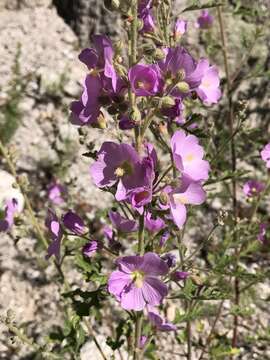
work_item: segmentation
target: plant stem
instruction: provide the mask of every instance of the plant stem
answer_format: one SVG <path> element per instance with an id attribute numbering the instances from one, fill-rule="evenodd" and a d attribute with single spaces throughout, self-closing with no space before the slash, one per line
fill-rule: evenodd
<path id="1" fill-rule="evenodd" d="M 36 218 L 31 203 L 25 190 L 23 185 L 22 185 L 17 173 L 16 169 L 10 156 L 6 148 L 0 139 L 0 152 L 3 156 L 7 163 L 9 170 L 16 180 L 16 182 L 24 198 L 26 208 L 30 216 L 30 220 L 36 231 L 45 249 L 48 247 L 48 242 L 44 235 L 43 231 Z M 61 278 L 63 282 L 65 291 L 70 291 L 70 285 L 66 279 L 61 267 L 61 264 L 54 260 L 53 262 L 57 271 Z M 28 339 L 19 335 L 24 335 L 15 327 L 10 328 L 13 325 L 8 324 L 9 329 L 14 332 L 17 336 L 21 338 L 22 341 Z M 23 342 L 29 345 L 33 345 L 29 339 Z M 54 358 L 60 359 L 55 354 Z M 95 343 L 100 352 L 99 346 Z M 67 307 L 71 305 L 66 303 Z M 85 324 L 88 322 L 84 320 Z M 95 337 L 94 340 L 95 341 Z"/>
<path id="2" fill-rule="evenodd" d="M 227 82 L 228 101 L 229 111 L 229 117 L 228 122 L 231 139 L 231 168 L 233 173 L 237 172 L 236 171 L 236 166 L 237 160 L 236 155 L 234 133 L 234 112 L 233 107 L 231 81 L 226 44 L 226 39 L 223 21 L 222 7 L 218 6 L 217 10 L 218 14 L 218 18 L 220 30 L 222 46 L 224 63 L 225 70 Z M 233 208 L 234 224 L 236 227 L 237 221 L 238 210 L 237 207 L 237 197 L 236 180 L 234 176 L 232 179 L 232 198 L 233 202 L 232 206 Z M 238 315 L 234 315 L 233 336 L 232 343 L 232 347 L 237 347 L 238 325 Z M 239 282 L 239 278 L 235 277 L 234 287 L 235 297 L 234 302 L 235 306 L 239 306 L 240 299 Z M 234 242 L 238 241 L 237 240 L 237 235 L 234 231 Z M 236 270 L 238 266 L 238 260 L 235 265 Z M 236 254 L 238 253 L 237 247 L 235 250 Z"/>

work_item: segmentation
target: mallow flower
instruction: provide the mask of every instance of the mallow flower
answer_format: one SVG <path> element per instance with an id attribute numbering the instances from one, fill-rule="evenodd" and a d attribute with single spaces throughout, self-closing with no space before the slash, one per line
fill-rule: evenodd
<path id="1" fill-rule="evenodd" d="M 114 227 L 120 232 L 125 233 L 129 233 L 137 231 L 138 227 L 138 225 L 136 221 L 128 219 L 125 218 L 120 215 L 119 212 L 115 211 L 110 211 L 109 213 L 109 217 Z"/>
<path id="2" fill-rule="evenodd" d="M 152 0 L 139 0 L 138 5 L 138 18 L 143 21 L 143 26 L 141 30 L 140 31 L 142 34 L 145 33 L 153 32 L 155 27 L 154 20 L 151 10 L 151 6 Z"/>
<path id="3" fill-rule="evenodd" d="M 157 65 L 137 64 L 130 68 L 128 75 L 132 90 L 137 96 L 153 96 L 160 92 L 162 88 L 162 82 L 161 75 L 159 69 Z"/>
<path id="4" fill-rule="evenodd" d="M 210 168 L 209 161 L 203 160 L 204 152 L 203 147 L 199 145 L 199 141 L 197 137 L 193 135 L 187 135 L 183 130 L 179 130 L 174 133 L 171 139 L 171 146 L 173 154 L 174 161 L 177 168 L 182 174 L 186 175 L 194 181 L 203 181 L 208 179 L 208 175 Z"/>
<path id="5" fill-rule="evenodd" d="M 137 183 L 139 183 L 141 172 L 141 165 L 139 155 L 133 147 L 127 144 L 119 144 L 109 141 L 103 143 L 98 153 L 97 159 L 90 168 L 90 173 L 95 184 L 100 188 L 111 187 L 117 184 L 116 200 L 120 201 L 126 196 L 125 192 L 131 188 L 135 188 Z"/>
<path id="6" fill-rule="evenodd" d="M 147 230 L 151 233 L 156 233 L 163 229 L 166 225 L 163 219 L 158 216 L 155 216 L 148 211 L 145 215 L 144 223 Z"/>
<path id="7" fill-rule="evenodd" d="M 175 188 L 168 187 L 168 193 L 169 201 L 168 208 L 169 208 L 174 222 L 180 230 L 186 222 L 187 214 L 187 205 L 200 205 L 204 202 L 206 198 L 206 194 L 201 185 L 200 182 L 194 182 L 187 178 L 183 177 L 180 181 L 180 185 Z"/>
<path id="8" fill-rule="evenodd" d="M 98 74 L 92 74 L 86 75 L 83 85 L 83 92 L 80 100 L 73 101 L 70 106 L 71 116 L 70 120 L 72 124 L 82 126 L 88 124 L 92 124 L 96 123 L 100 114 L 101 105 L 99 101 L 99 98 L 101 94 L 102 88 L 102 83 L 101 79 Z"/>
<path id="9" fill-rule="evenodd" d="M 199 86 L 201 81 L 201 78 L 197 76 L 196 77 L 192 76 L 196 68 L 197 64 L 194 58 L 190 55 L 186 49 L 180 46 L 172 48 L 164 48 L 165 58 L 157 63 L 165 79 L 165 83 L 167 84 L 167 88 L 170 89 L 169 94 L 177 98 L 182 98 L 187 96 Z"/>
<path id="10" fill-rule="evenodd" d="M 83 219 L 73 211 L 69 210 L 63 217 L 62 219 L 64 226 L 68 229 L 74 234 L 81 235 L 84 233 L 85 229 L 85 225 Z"/>
<path id="11" fill-rule="evenodd" d="M 207 29 L 211 28 L 213 24 L 214 18 L 209 12 L 208 10 L 202 10 L 199 16 L 195 25 L 198 28 L 203 29 Z"/>
<path id="12" fill-rule="evenodd" d="M 18 202 L 16 199 L 12 198 L 12 199 L 6 201 L 6 205 L 4 210 L 4 214 L 3 218 L 0 218 L 0 232 L 5 232 L 9 230 L 10 230 L 13 225 L 16 212 L 18 212 Z"/>
<path id="13" fill-rule="evenodd" d="M 165 321 L 154 309 L 150 309 L 152 310 L 148 312 L 148 316 L 149 320 L 153 326 L 154 326 L 157 331 L 176 331 L 177 329 L 176 325 L 173 324 Z"/>
<path id="14" fill-rule="evenodd" d="M 168 266 L 157 254 L 149 252 L 142 256 L 129 256 L 120 258 L 117 260 L 118 270 L 113 272 L 110 276 L 108 283 L 108 291 L 113 295 L 114 295 L 124 309 L 129 310 L 141 311 L 148 305 L 155 306 L 160 305 L 162 301 L 167 294 L 168 291 L 167 286 L 157 277 L 166 275 L 168 272 Z"/>
<path id="15" fill-rule="evenodd" d="M 116 91 L 117 79 L 117 75 L 113 65 L 114 50 L 113 49 L 111 40 L 107 36 L 101 35 L 93 35 L 92 38 L 94 48 L 87 48 L 81 51 L 79 55 L 79 59 L 87 66 L 89 70 L 103 71 L 105 77 L 110 78 L 114 91 Z"/>
<path id="16" fill-rule="evenodd" d="M 261 152 L 261 156 L 262 160 L 266 163 L 266 167 L 270 169 L 270 143 L 269 143 L 266 145 L 265 146 Z"/>
<path id="17" fill-rule="evenodd" d="M 253 197 L 258 195 L 265 189 L 265 185 L 259 181 L 255 180 L 249 180 L 244 184 L 243 189 L 244 194 L 248 197 Z"/>
<path id="18" fill-rule="evenodd" d="M 210 66 L 208 59 L 200 59 L 194 72 L 191 77 L 195 82 L 200 78 L 200 83 L 195 90 L 198 96 L 204 104 L 209 105 L 214 104 L 218 102 L 221 96 L 221 91 L 219 86 L 220 84 L 220 80 L 218 70 L 215 65 Z"/>
<path id="19" fill-rule="evenodd" d="M 187 31 L 187 21 L 179 19 L 178 18 L 175 24 L 174 31 L 174 37 L 176 41 L 180 39 L 183 34 Z"/>
<path id="20" fill-rule="evenodd" d="M 102 243 L 98 241 L 94 240 L 90 240 L 88 243 L 83 246 L 82 252 L 85 257 L 89 257 L 90 258 L 97 252 L 102 249 Z"/>
<path id="21" fill-rule="evenodd" d="M 64 203 L 64 197 L 67 191 L 66 187 L 61 184 L 57 181 L 53 181 L 48 187 L 47 193 L 48 195 L 49 200 L 54 204 L 57 205 Z"/>
<path id="22" fill-rule="evenodd" d="M 48 259 L 53 255 L 54 255 L 59 263 L 60 259 L 60 249 L 61 241 L 63 234 L 60 222 L 57 216 L 53 211 L 49 209 L 47 215 L 45 222 L 45 225 L 48 230 L 49 234 L 51 238 L 51 242 L 49 246 L 48 247 L 47 252 L 46 259 Z"/>

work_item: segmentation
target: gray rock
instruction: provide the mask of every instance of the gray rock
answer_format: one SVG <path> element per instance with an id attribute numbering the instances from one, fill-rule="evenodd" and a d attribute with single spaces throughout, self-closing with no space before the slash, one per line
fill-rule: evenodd
<path id="1" fill-rule="evenodd" d="M 112 36 L 119 35 L 120 31 L 120 18 L 117 14 L 106 10 L 103 5 L 103 1 L 99 0 L 54 0 L 54 4 L 56 7 L 60 16 L 68 23 L 77 35 L 82 46 L 88 46 L 90 38 L 93 33 L 103 33 Z"/>

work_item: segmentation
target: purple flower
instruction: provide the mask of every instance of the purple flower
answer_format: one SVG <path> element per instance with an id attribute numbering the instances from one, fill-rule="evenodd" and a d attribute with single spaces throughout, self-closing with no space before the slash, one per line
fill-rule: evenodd
<path id="1" fill-rule="evenodd" d="M 259 230 L 258 237 L 257 237 L 260 242 L 264 243 L 266 242 L 266 238 L 268 226 L 266 223 L 261 223 L 259 226 Z"/>
<path id="2" fill-rule="evenodd" d="M 171 88 L 170 93 L 173 96 L 180 98 L 187 96 L 189 94 L 199 86 L 201 81 L 201 78 L 197 76 L 193 76 L 193 74 L 196 69 L 197 64 L 193 57 L 191 56 L 185 48 L 180 46 L 173 48 L 168 48 L 164 49 L 165 55 L 165 59 L 158 62 L 158 65 L 165 78 L 169 88 Z M 175 85 L 181 83 L 182 89 L 183 90 L 171 85 Z"/>
<path id="3" fill-rule="evenodd" d="M 98 241 L 94 240 L 90 240 L 87 244 L 84 245 L 82 251 L 84 256 L 88 257 L 92 257 L 95 253 L 101 249 L 102 249 L 102 244 Z"/>
<path id="4" fill-rule="evenodd" d="M 216 66 L 210 66 L 207 59 L 201 59 L 198 63 L 196 69 L 193 74 L 191 78 L 196 80 L 201 79 L 200 83 L 196 89 L 195 89 L 197 94 L 204 104 L 209 105 L 214 104 L 218 102 L 221 96 L 221 91 L 219 86 L 220 84 L 220 80 L 218 70 Z"/>
<path id="5" fill-rule="evenodd" d="M 167 264 L 169 268 L 174 267 L 176 264 L 176 257 L 175 255 L 171 253 L 168 253 L 164 255 L 163 254 L 162 258 Z"/>
<path id="6" fill-rule="evenodd" d="M 166 116 L 171 120 L 175 120 L 175 122 L 182 124 L 184 123 L 184 115 L 183 117 L 184 109 L 184 104 L 183 104 L 181 99 L 175 99 L 175 103 L 173 106 L 166 108 L 162 108 L 161 111 L 162 115 Z"/>
<path id="7" fill-rule="evenodd" d="M 261 152 L 261 156 L 262 160 L 266 162 L 266 167 L 270 169 L 270 143 L 269 143 L 266 145 L 265 146 Z"/>
<path id="8" fill-rule="evenodd" d="M 183 280 L 187 279 L 189 275 L 189 273 L 184 271 L 175 271 L 171 276 L 172 279 L 176 281 Z"/>
<path id="9" fill-rule="evenodd" d="M 161 218 L 157 216 L 158 217 L 154 217 L 150 212 L 147 212 L 145 216 L 145 226 L 148 231 L 152 233 L 158 232 L 166 226 L 164 220 Z"/>
<path id="10" fill-rule="evenodd" d="M 143 27 L 140 31 L 142 34 L 146 32 L 153 32 L 155 27 L 154 20 L 153 15 L 152 17 L 151 6 L 152 0 L 140 0 L 138 6 L 138 15 L 139 19 L 143 21 Z"/>
<path id="11" fill-rule="evenodd" d="M 48 259 L 53 255 L 54 255 L 59 263 L 60 259 L 60 249 L 61 241 L 63 234 L 59 220 L 55 213 L 51 210 L 49 208 L 45 222 L 45 225 L 47 228 L 52 241 L 51 242 L 47 250 L 46 260 L 47 259 Z"/>
<path id="12" fill-rule="evenodd" d="M 130 68 L 128 76 L 131 84 L 132 91 L 138 96 L 153 96 L 160 92 L 162 87 L 161 77 L 159 69 L 156 65 L 151 65 L 137 64 Z"/>
<path id="13" fill-rule="evenodd" d="M 94 35 L 92 38 L 94 46 L 94 49 L 91 48 L 87 48 L 82 51 L 79 56 L 80 61 L 84 63 L 88 68 L 90 70 L 103 70 L 105 77 L 109 78 L 112 84 L 112 88 L 116 91 L 117 81 L 117 75 L 115 70 L 113 66 L 113 60 L 114 52 L 111 40 L 107 36 L 101 35 Z"/>
<path id="14" fill-rule="evenodd" d="M 170 235 L 169 231 L 165 231 L 162 235 L 160 239 L 159 246 L 162 247 L 164 246 L 168 239 L 169 239 Z"/>
<path id="15" fill-rule="evenodd" d="M 129 188 L 134 189 L 139 181 L 141 173 L 141 167 L 139 155 L 133 147 L 127 144 L 119 144 L 112 142 L 104 142 L 101 147 L 100 151 L 98 153 L 97 161 L 91 166 L 90 171 L 93 180 L 96 185 L 101 188 L 106 187 L 111 187 L 117 183 L 118 183 L 116 195 L 116 199 L 120 201 L 124 199 Z"/>
<path id="16" fill-rule="evenodd" d="M 63 197 L 66 193 L 67 192 L 66 187 L 60 184 L 59 182 L 55 181 L 54 182 L 50 184 L 47 191 L 49 200 L 50 200 L 53 204 L 58 205 L 62 204 L 64 202 L 64 198 Z"/>
<path id="17" fill-rule="evenodd" d="M 117 230 L 123 233 L 128 233 L 132 232 L 137 231 L 138 227 L 137 223 L 133 220 L 127 219 L 123 217 L 116 211 L 110 211 L 109 213 L 109 217 L 112 223 Z"/>
<path id="18" fill-rule="evenodd" d="M 174 37 L 176 41 L 180 39 L 183 34 L 187 31 L 187 21 L 179 19 L 178 18 L 175 24 L 174 31 Z"/>
<path id="19" fill-rule="evenodd" d="M 177 329 L 177 328 L 174 324 L 166 322 L 160 315 L 153 311 L 149 311 L 148 316 L 149 319 L 152 324 L 156 329 L 158 331 L 176 331 Z"/>
<path id="20" fill-rule="evenodd" d="M 7 199 L 6 204 L 4 212 L 4 218 L 2 219 L 0 219 L 0 232 L 5 232 L 9 230 L 13 226 L 15 213 L 18 211 L 18 202 L 17 200 L 13 198 L 14 199 L 8 200 Z"/>
<path id="21" fill-rule="evenodd" d="M 133 129 L 136 125 L 135 121 L 130 119 L 129 118 L 129 117 L 125 115 L 123 116 L 122 117 L 119 122 L 119 128 L 122 130 L 128 130 Z"/>
<path id="22" fill-rule="evenodd" d="M 93 124 L 97 122 L 100 112 L 101 105 L 99 102 L 99 98 L 101 94 L 102 88 L 102 82 L 99 76 L 93 73 L 94 74 L 87 75 L 84 82 L 83 87 L 83 92 L 81 97 L 79 101 L 73 101 L 70 106 L 71 114 L 71 120 L 70 120 L 72 124 L 82 126 L 88 124 Z"/>
<path id="23" fill-rule="evenodd" d="M 152 306 L 160 305 L 163 299 L 167 294 L 167 287 L 163 282 L 158 279 L 158 276 L 165 276 L 168 272 L 168 266 L 156 253 L 147 253 L 143 256 L 129 256 L 117 259 L 118 270 L 113 272 L 109 278 L 108 287 L 109 292 L 115 296 L 125 310 L 130 310 L 141 311 L 148 304 Z"/>
<path id="24" fill-rule="evenodd" d="M 143 334 L 140 338 L 139 347 L 141 349 L 143 349 L 148 339 L 148 337 L 144 335 Z"/>
<path id="25" fill-rule="evenodd" d="M 187 211 L 186 207 L 190 204 L 193 205 L 200 205 L 205 201 L 206 197 L 205 191 L 203 190 L 202 185 L 198 182 L 190 182 L 190 179 L 182 178 L 182 184 L 178 188 L 172 189 L 169 195 L 169 205 L 172 217 L 175 224 L 181 229 L 186 221 Z"/>
<path id="26" fill-rule="evenodd" d="M 144 206 L 148 204 L 152 201 L 152 188 L 154 177 L 154 159 L 150 155 L 143 158 L 141 165 L 141 171 L 139 181 L 136 187 L 129 194 L 129 200 L 133 208 L 137 210 L 141 215 L 143 212 Z M 156 153 L 154 150 L 152 155 Z"/>
<path id="27" fill-rule="evenodd" d="M 213 16 L 209 14 L 208 10 L 202 10 L 199 17 L 197 18 L 196 27 L 199 28 L 203 29 L 207 29 L 211 28 L 213 24 L 214 18 Z"/>
<path id="28" fill-rule="evenodd" d="M 203 148 L 199 145 L 199 141 L 197 137 L 193 135 L 186 135 L 184 131 L 180 130 L 175 132 L 171 139 L 171 146 L 173 154 L 175 164 L 177 168 L 181 173 L 186 175 L 195 181 L 200 181 L 208 179 L 208 174 L 210 167 L 208 161 L 203 160 L 204 152 Z"/>
<path id="29" fill-rule="evenodd" d="M 253 197 L 258 195 L 265 189 L 265 185 L 262 183 L 256 180 L 249 180 L 244 184 L 243 189 L 244 194 L 248 197 Z"/>
<path id="30" fill-rule="evenodd" d="M 62 221 L 63 221 L 64 226 L 68 229 L 73 233 L 78 235 L 82 235 L 84 233 L 85 227 L 84 222 L 80 216 L 79 216 L 75 213 L 69 210 L 63 217 Z"/>

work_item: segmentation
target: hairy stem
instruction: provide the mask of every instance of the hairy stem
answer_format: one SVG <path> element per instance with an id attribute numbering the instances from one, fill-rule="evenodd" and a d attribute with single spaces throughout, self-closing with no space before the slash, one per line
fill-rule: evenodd
<path id="1" fill-rule="evenodd" d="M 229 111 L 229 115 L 228 120 L 229 130 L 231 138 L 231 168 L 233 173 L 237 172 L 236 171 L 237 160 L 236 156 L 234 132 L 234 114 L 232 96 L 231 80 L 229 67 L 228 60 L 228 56 L 226 44 L 226 39 L 223 21 L 222 7 L 220 5 L 217 9 L 218 13 L 218 18 L 222 45 L 224 64 L 227 82 L 228 101 Z M 236 227 L 237 221 L 237 216 L 238 212 L 237 205 L 237 197 L 236 180 L 234 176 L 232 179 L 232 207 L 233 209 L 234 223 Z M 232 346 L 235 347 L 237 346 L 238 327 L 238 315 L 234 315 L 233 326 L 233 333 Z M 240 302 L 239 279 L 235 276 L 234 287 L 235 296 L 234 301 L 235 305 L 238 306 Z M 238 233 L 234 232 L 234 242 L 238 241 L 237 240 L 237 234 Z M 236 270 L 238 266 L 238 260 L 235 265 Z M 238 250 L 236 247 L 235 251 L 237 256 Z"/>

